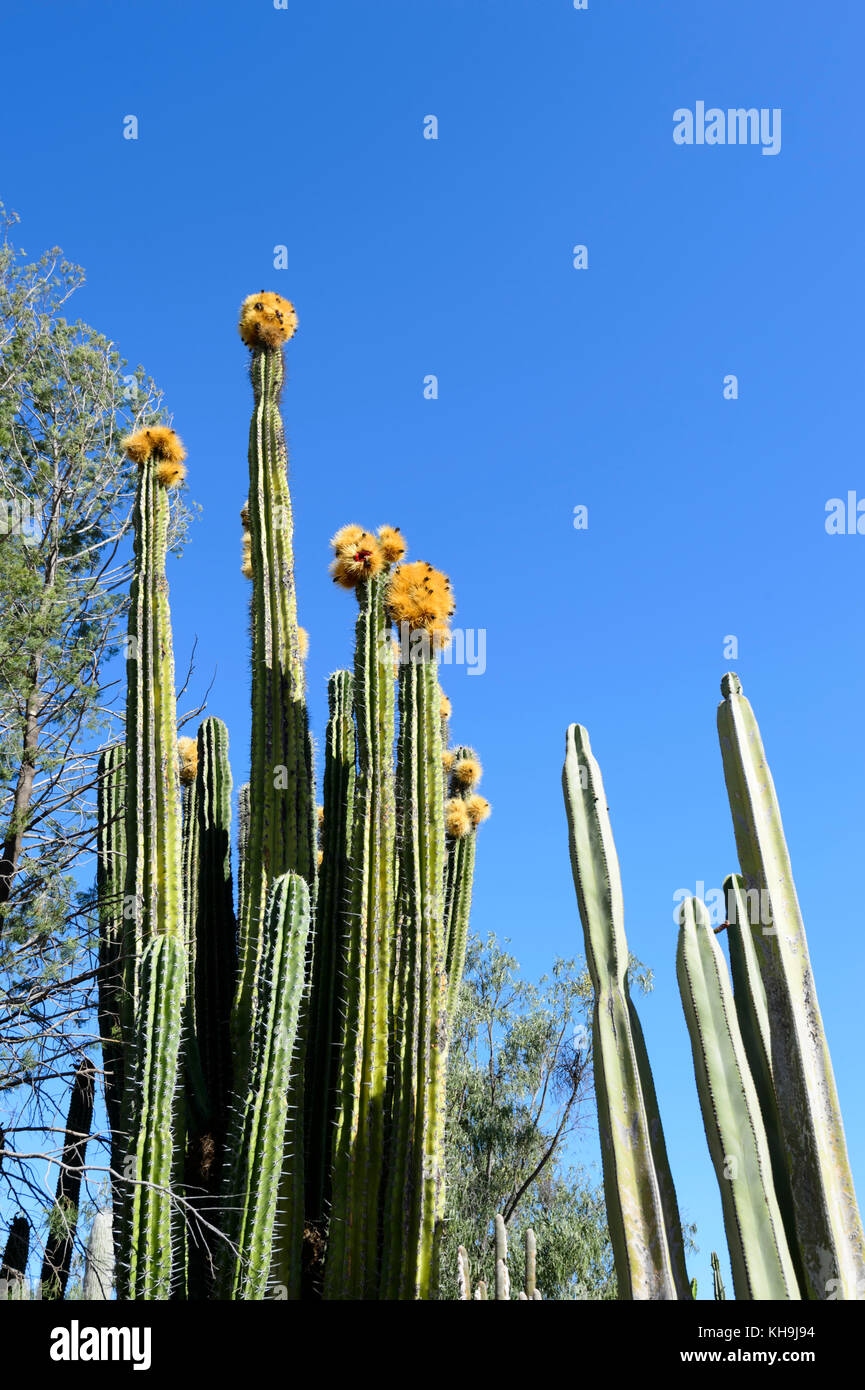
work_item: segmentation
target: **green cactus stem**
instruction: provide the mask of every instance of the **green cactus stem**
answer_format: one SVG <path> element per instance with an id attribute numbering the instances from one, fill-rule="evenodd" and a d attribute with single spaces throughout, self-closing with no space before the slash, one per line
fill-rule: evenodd
<path id="1" fill-rule="evenodd" d="M 740 1300 L 798 1299 L 800 1295 L 773 1182 L 768 1141 L 738 1022 L 726 964 L 704 904 L 696 898 L 682 903 L 677 956 L 677 975 L 692 1046 L 695 1074 L 709 1148 L 720 1190 L 736 1298 Z"/>
<path id="2" fill-rule="evenodd" d="M 334 1129 L 338 1113 L 339 1039 L 344 1020 L 351 884 L 350 871 L 355 777 L 356 743 L 353 712 L 354 682 L 350 671 L 333 672 L 328 681 L 329 717 L 326 734 L 322 831 L 322 859 L 316 903 L 316 932 L 310 993 L 308 1044 L 306 1068 L 307 1219 L 323 1232 L 331 1197 L 331 1168 Z"/>
<path id="3" fill-rule="evenodd" d="M 717 1253 L 713 1251 L 711 1254 L 711 1264 L 713 1275 L 713 1285 L 714 1297 L 716 1301 L 726 1301 L 726 1291 L 721 1272 L 720 1261 Z"/>
<path id="4" fill-rule="evenodd" d="M 536 1237 L 533 1229 L 527 1228 L 525 1236 L 525 1291 L 528 1300 L 534 1300 L 538 1292 L 537 1287 L 537 1248 Z"/>
<path id="5" fill-rule="evenodd" d="M 358 1299 L 378 1297 L 379 1218 L 384 1172 L 385 1122 L 391 1018 L 390 1009 L 391 953 L 395 914 L 394 864 L 396 815 L 393 758 L 394 726 L 394 680 L 388 640 L 390 624 L 384 607 L 388 578 L 385 571 L 356 586 L 359 608 L 356 627 L 354 701 L 358 762 L 353 804 L 353 843 L 351 869 L 350 931 L 346 980 L 346 1022 L 339 1066 L 340 1107 L 334 1141 L 333 1192 L 325 1286 L 328 1299 Z"/>
<path id="6" fill-rule="evenodd" d="M 620 1299 L 690 1299 L 690 1287 L 685 1266 L 681 1223 L 645 1043 L 627 983 L 629 955 L 625 933 L 621 881 L 600 769 L 591 752 L 588 734 L 582 726 L 571 725 L 567 733 L 563 785 L 569 826 L 572 869 L 585 938 L 585 950 L 594 989 L 593 1054 L 608 1222 L 614 1252 Z"/>
<path id="7" fill-rule="evenodd" d="M 102 1047 L 105 1102 L 111 1138 L 112 1187 L 115 1205 L 119 1208 L 121 1197 L 116 1176 L 121 1171 L 125 1146 L 122 1134 L 122 1113 L 124 1089 L 124 1049 L 121 1032 L 122 997 L 124 970 L 121 960 L 126 872 L 125 743 L 105 749 L 100 755 L 97 770 L 97 895 L 99 922 L 98 1020 Z"/>
<path id="8" fill-rule="evenodd" d="M 254 1008 L 255 1030 L 246 1085 L 236 1098 L 229 1138 L 230 1161 L 224 1174 L 225 1242 L 221 1243 L 217 1279 L 217 1297 L 260 1301 L 266 1297 L 271 1272 L 272 1248 L 283 1165 L 289 1088 L 305 974 L 310 915 L 309 894 L 305 881 L 295 873 L 279 877 L 271 890 L 266 917 L 265 949 L 259 974 L 259 997 Z"/>
<path id="9" fill-rule="evenodd" d="M 445 851 L 440 696 L 435 658 L 421 649 L 420 659 L 410 658 L 399 665 L 400 725 L 397 774 L 401 822 L 401 930 L 391 1142 L 384 1226 L 383 1297 L 407 1299 L 433 1297 L 437 1285 L 439 1244 L 444 1198 L 443 1145 L 445 1076 L 447 1055 L 447 1004 L 444 947 L 444 881 Z"/>
<path id="10" fill-rule="evenodd" d="M 772 1074 L 795 1209 L 797 1240 L 807 1283 L 805 1296 L 815 1299 L 861 1299 L 865 1290 L 865 1241 L 850 1168 L 837 1093 L 776 793 L 753 712 L 736 675 L 728 672 L 721 684 L 723 699 L 718 710 L 718 731 L 739 859 L 747 891 L 761 894 L 761 924 L 752 924 L 752 935 L 765 992 L 769 1023 Z"/>
<path id="11" fill-rule="evenodd" d="M 24 1215 L 18 1215 L 11 1220 L 7 1241 L 0 1263 L 0 1300 L 19 1301 L 27 1297 L 26 1275 L 30 1245 L 30 1223 Z"/>

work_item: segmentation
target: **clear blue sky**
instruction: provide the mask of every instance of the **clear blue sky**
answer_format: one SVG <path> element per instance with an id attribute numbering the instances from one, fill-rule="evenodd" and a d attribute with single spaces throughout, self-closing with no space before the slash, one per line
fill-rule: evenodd
<path id="1" fill-rule="evenodd" d="M 622 868 L 630 947 L 656 970 L 656 993 L 640 1005 L 683 1214 L 699 1224 L 701 1293 L 710 1291 L 709 1250 L 725 1248 L 717 1190 L 705 1143 L 674 970 L 673 891 L 702 881 L 716 887 L 736 863 L 714 723 L 722 671 L 734 665 L 757 710 L 781 801 L 861 1197 L 865 1200 L 865 1101 L 861 1085 L 862 904 L 853 868 L 862 861 L 865 679 L 862 596 L 865 537 L 825 534 L 825 501 L 865 487 L 862 459 L 863 351 L 861 72 L 865 17 L 853 0 L 727 0 L 727 4 L 594 0 L 580 13 L 569 0 L 383 0 L 371 4 L 257 0 L 37 6 L 6 0 L 1 198 L 23 216 L 19 239 L 31 255 L 56 242 L 89 273 L 75 308 L 157 378 L 189 450 L 191 493 L 205 508 L 185 557 L 170 572 L 179 667 L 197 634 L 202 682 L 218 667 L 209 709 L 229 722 L 237 781 L 248 757 L 246 584 L 238 570 L 250 393 L 235 311 L 246 292 L 270 286 L 295 300 L 300 317 L 286 397 L 301 619 L 311 632 L 310 687 L 314 724 L 322 737 L 326 673 L 349 660 L 354 604 L 327 580 L 328 537 L 345 520 L 401 525 L 414 553 L 452 573 L 461 626 L 487 629 L 486 674 L 446 673 L 456 737 L 479 747 L 495 816 L 482 833 L 473 927 L 508 937 L 528 974 L 581 949 L 559 780 L 566 724 L 585 723 L 604 772 Z M 782 151 L 673 144 L 673 111 L 696 106 L 782 108 Z M 572 528 L 575 505 L 589 506 L 588 531 Z M 574 244 L 588 246 L 588 270 L 572 268 Z M 288 246 L 288 270 L 273 270 L 273 246 Z M 423 378 L 438 375 L 439 400 L 423 399 Z M 739 400 L 722 398 L 727 373 L 739 377 Z M 123 118 L 138 117 L 139 140 L 123 140 Z M 428 114 L 439 117 L 438 141 L 421 136 Z M 738 637 L 737 661 L 722 657 L 727 634 Z"/>

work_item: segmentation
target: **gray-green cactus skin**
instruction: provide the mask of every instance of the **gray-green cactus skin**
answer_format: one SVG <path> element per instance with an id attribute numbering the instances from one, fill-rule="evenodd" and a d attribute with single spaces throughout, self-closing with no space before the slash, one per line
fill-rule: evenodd
<path id="1" fill-rule="evenodd" d="M 228 1239 L 220 1246 L 217 1297 L 256 1300 L 266 1298 L 271 1272 L 273 1239 L 282 1176 L 290 1078 L 296 1049 L 298 1020 L 304 985 L 310 916 L 309 892 L 304 878 L 289 873 L 275 881 L 268 902 L 264 948 L 259 975 L 259 997 L 254 1006 L 255 1032 L 250 1053 L 251 1060 L 246 1086 L 236 1099 L 228 1146 L 231 1157 L 224 1178 L 225 1233 Z"/>
<path id="2" fill-rule="evenodd" d="M 614 1252 L 620 1299 L 690 1299 L 690 1287 L 685 1266 L 681 1223 L 645 1043 L 627 985 L 628 954 L 620 876 L 600 768 L 592 754 L 588 734 L 581 725 L 571 725 L 567 733 L 563 785 L 568 820 L 572 868 L 585 938 L 586 956 L 594 988 L 593 1052 L 608 1223 Z"/>
<path id="3" fill-rule="evenodd" d="M 786 1164 L 782 1127 L 772 1073 L 769 1015 L 751 924 L 752 915 L 759 930 L 759 902 L 748 899 L 744 879 L 739 875 L 730 875 L 723 881 L 727 916 L 727 938 L 735 1006 L 748 1064 L 757 1094 L 771 1158 L 773 1182 L 800 1290 L 808 1287 L 796 1237 L 795 1212 L 790 1175 Z"/>
<path id="4" fill-rule="evenodd" d="M 465 835 L 448 839 L 445 878 L 444 938 L 445 962 L 448 984 L 448 1026 L 452 1026 L 459 1000 L 470 920 L 478 829 L 475 825 Z M 472 793 L 472 788 L 452 783 L 448 787 L 448 795 L 468 800 Z M 463 759 L 476 759 L 477 755 L 472 748 L 461 745 L 454 750 L 454 762 Z M 442 721 L 443 733 L 447 722 Z"/>
<path id="5" fill-rule="evenodd" d="M 752 935 L 765 993 L 769 1024 L 771 1067 L 795 1209 L 797 1241 L 807 1284 L 805 1296 L 812 1299 L 865 1298 L 865 1240 L 855 1195 L 837 1093 L 776 793 L 754 714 L 736 675 L 728 672 L 721 685 L 723 698 L 718 710 L 718 731 L 740 865 L 747 891 L 761 895 L 762 923 L 752 925 Z"/>
<path id="6" fill-rule="evenodd" d="M 351 857 L 356 758 L 356 741 L 353 710 L 354 680 L 351 671 L 341 669 L 330 676 L 328 684 L 329 717 L 326 731 L 321 844 L 322 863 L 319 876 L 316 907 L 316 928 L 310 991 L 308 1043 L 306 1066 L 307 1218 L 323 1232 L 331 1198 L 331 1170 L 334 1130 L 338 1113 L 339 1040 L 345 1014 L 348 940 L 350 931 Z"/>
<path id="7" fill-rule="evenodd" d="M 355 635 L 354 704 L 358 762 L 353 801 L 353 840 L 351 870 L 350 933 L 347 957 L 346 1018 L 339 1068 L 340 1107 L 334 1139 L 333 1192 L 325 1286 L 327 1298 L 357 1299 L 378 1297 L 380 1216 L 384 1179 L 385 1135 L 391 1019 L 390 989 L 396 893 L 395 884 L 396 806 L 393 754 L 395 715 L 393 668 L 387 639 L 391 627 L 384 607 L 389 574 L 384 572 L 357 586 L 358 612 Z"/>
<path id="8" fill-rule="evenodd" d="M 112 1213 L 104 1210 L 96 1213 L 91 1224 L 86 1250 L 85 1269 L 82 1287 L 82 1296 L 84 1300 L 95 1301 L 109 1300 L 113 1291 L 114 1279 L 114 1254 Z"/>
<path id="9" fill-rule="evenodd" d="M 693 897 L 682 904 L 677 955 L 677 975 L 692 1047 L 696 1081 L 709 1148 L 720 1190 L 736 1298 L 740 1300 L 789 1300 L 801 1297 L 774 1186 L 769 1145 L 738 1022 L 727 966 L 703 902 Z"/>
<path id="10" fill-rule="evenodd" d="M 726 1291 L 721 1272 L 720 1263 L 717 1253 L 713 1251 L 711 1254 L 711 1265 L 713 1273 L 713 1285 L 714 1297 L 716 1301 L 726 1301 Z"/>

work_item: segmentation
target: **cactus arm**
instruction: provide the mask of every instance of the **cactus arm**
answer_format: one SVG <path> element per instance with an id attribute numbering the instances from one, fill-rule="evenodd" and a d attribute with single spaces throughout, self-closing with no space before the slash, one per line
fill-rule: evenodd
<path id="1" fill-rule="evenodd" d="M 525 1292 L 528 1300 L 533 1300 L 537 1289 L 537 1247 L 535 1234 L 532 1228 L 528 1228 L 525 1235 Z"/>
<path id="2" fill-rule="evenodd" d="M 30 1248 L 30 1225 L 26 1216 L 20 1215 L 12 1219 L 7 1240 L 0 1263 L 0 1300 L 21 1301 L 27 1298 L 29 1292 L 25 1280 Z"/>
<path id="3" fill-rule="evenodd" d="M 124 928 L 123 911 L 126 874 L 125 743 L 104 750 L 100 755 L 97 772 L 97 894 L 99 918 L 98 1020 L 102 1047 L 106 1112 L 111 1136 L 111 1167 L 114 1173 L 120 1173 L 123 1157 L 122 1114 L 124 1087 L 124 1048 L 121 1031 L 121 1018 L 125 1011 L 122 1000 L 124 969 L 121 958 Z M 112 1176 L 113 1201 L 118 1207 L 121 1200 L 117 1180 Z"/>
<path id="4" fill-rule="evenodd" d="M 567 732 L 563 785 L 569 826 L 572 868 L 585 938 L 586 955 L 595 993 L 593 1043 L 596 1088 L 608 1219 L 621 1299 L 686 1299 L 690 1297 L 678 1210 L 643 1039 L 627 989 L 628 951 L 624 928 L 621 884 L 602 778 L 585 729 L 573 724 Z"/>
<path id="5" fill-rule="evenodd" d="M 709 1148 L 720 1190 L 737 1300 L 799 1299 L 799 1291 L 773 1183 L 768 1142 L 739 1027 L 726 965 L 703 902 L 692 898 L 682 905 L 677 957 L 677 975 L 691 1041 L 696 1080 Z"/>
<path id="6" fill-rule="evenodd" d="M 510 1301 L 510 1282 L 508 1264 L 508 1252 L 507 1229 L 502 1215 L 497 1213 L 494 1219 L 495 1251 L 495 1297 L 497 1301 Z"/>
<path id="7" fill-rule="evenodd" d="M 398 770 L 401 823 L 401 875 L 405 913 L 401 943 L 398 1031 L 400 1042 L 393 1093 L 392 1142 L 385 1220 L 384 1297 L 427 1299 L 435 1295 L 444 1188 L 442 1157 L 447 1027 L 444 961 L 444 881 L 445 853 L 440 698 L 435 660 L 429 657 L 403 662 L 399 674 L 401 719 Z"/>
<path id="8" fill-rule="evenodd" d="M 807 1280 L 808 1298 L 865 1298 L 865 1240 L 855 1194 L 831 1060 L 822 1020 L 776 794 L 754 714 L 733 672 L 722 680 L 723 699 L 718 710 L 718 731 L 740 865 L 748 889 L 763 893 L 766 910 L 762 927 L 751 927 L 766 995 L 771 1038 L 771 1065 L 795 1207 L 797 1240 Z"/>
<path id="9" fill-rule="evenodd" d="M 310 992 L 306 1085 L 307 1107 L 305 1130 L 307 1137 L 307 1216 L 322 1230 L 330 1203 L 333 1130 L 338 1110 L 338 1079 L 339 1053 L 337 1044 L 345 1011 L 346 948 L 349 926 L 350 867 L 356 751 L 353 711 L 353 677 L 349 671 L 336 671 L 328 681 L 329 720 L 327 726 L 323 797 L 322 858 L 316 905 L 316 936 Z"/>
<path id="10" fill-rule="evenodd" d="M 304 988 L 310 912 L 307 883 L 296 874 L 286 874 L 276 881 L 269 896 L 262 966 L 258 976 L 260 996 L 255 1008 L 256 1025 L 246 1083 L 235 1104 L 229 1147 L 231 1161 L 223 1175 L 227 1241 L 221 1246 L 217 1278 L 217 1297 L 260 1301 L 265 1298 L 271 1271 L 272 1247 L 282 1173 L 290 1075 L 295 1051 L 301 1000 Z"/>
<path id="11" fill-rule="evenodd" d="M 796 1236 L 795 1209 L 782 1136 L 783 1131 L 772 1074 L 770 1025 L 765 991 L 760 972 L 743 877 L 730 875 L 723 881 L 728 922 L 727 937 L 736 1012 L 748 1063 L 757 1094 L 769 1146 L 774 1186 L 800 1289 L 808 1286 Z"/>
<path id="12" fill-rule="evenodd" d="M 351 935 L 349 940 L 345 1029 L 340 1064 L 340 1109 L 334 1147 L 333 1200 L 325 1287 L 329 1298 L 373 1297 L 377 1288 L 377 1266 L 390 1029 L 391 948 L 395 908 L 394 857 L 396 811 L 393 762 L 394 722 L 394 687 L 391 659 L 381 660 L 390 626 L 383 607 L 387 576 L 382 573 L 359 585 L 354 678 L 354 700 L 358 755 L 353 816 Z"/>
<path id="13" fill-rule="evenodd" d="M 717 1253 L 713 1251 L 711 1254 L 711 1265 L 713 1273 L 713 1285 L 714 1297 L 716 1301 L 726 1301 L 726 1292 L 721 1273 L 720 1262 Z"/>

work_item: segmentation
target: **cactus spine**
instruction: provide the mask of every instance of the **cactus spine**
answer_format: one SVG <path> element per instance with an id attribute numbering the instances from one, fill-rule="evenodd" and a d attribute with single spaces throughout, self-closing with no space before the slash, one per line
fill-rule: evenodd
<path id="1" fill-rule="evenodd" d="M 285 874 L 274 883 L 269 899 L 259 981 L 259 997 L 254 1007 L 255 1028 L 247 1086 L 236 1102 L 230 1136 L 231 1162 L 225 1172 L 224 1191 L 228 1243 L 221 1245 L 217 1290 L 219 1298 L 264 1299 L 271 1271 L 272 1247 L 283 1164 L 289 1087 L 304 980 L 310 915 L 308 888 L 299 874 Z"/>
<path id="2" fill-rule="evenodd" d="M 721 1194 L 736 1299 L 798 1299 L 800 1295 L 773 1182 L 769 1146 L 736 1014 L 727 967 L 702 901 L 692 898 L 682 905 L 677 958 L 677 974 L 692 1047 L 695 1073 L 707 1138 Z"/>
<path id="3" fill-rule="evenodd" d="M 121 1172 L 124 1150 L 122 1139 L 122 1113 L 124 1090 L 124 1049 L 121 1027 L 124 968 L 121 957 L 124 922 L 124 893 L 127 865 L 126 847 L 125 778 L 126 745 L 118 744 L 100 753 L 97 771 L 97 895 L 99 922 L 98 1018 L 102 1048 L 106 1110 L 111 1136 L 112 1198 L 118 1210 L 122 1199 L 117 1176 Z"/>
<path id="4" fill-rule="evenodd" d="M 861 1297 L 865 1284 L 865 1242 L 850 1169 L 838 1099 L 776 794 L 756 721 L 736 675 L 729 672 L 722 682 L 723 699 L 718 710 L 718 730 L 740 864 L 748 891 L 758 890 L 765 907 L 762 926 L 750 924 L 770 1019 L 771 1066 L 794 1201 L 798 1243 L 807 1282 L 806 1296 L 817 1299 Z"/>
<path id="5" fill-rule="evenodd" d="M 563 784 L 570 836 L 571 861 L 585 938 L 586 956 L 594 988 L 593 1052 L 608 1220 L 621 1299 L 689 1299 L 690 1291 L 684 1260 L 681 1222 L 644 1040 L 627 985 L 628 956 L 620 876 L 600 768 L 593 757 L 586 729 L 572 724 L 567 733 Z"/>

